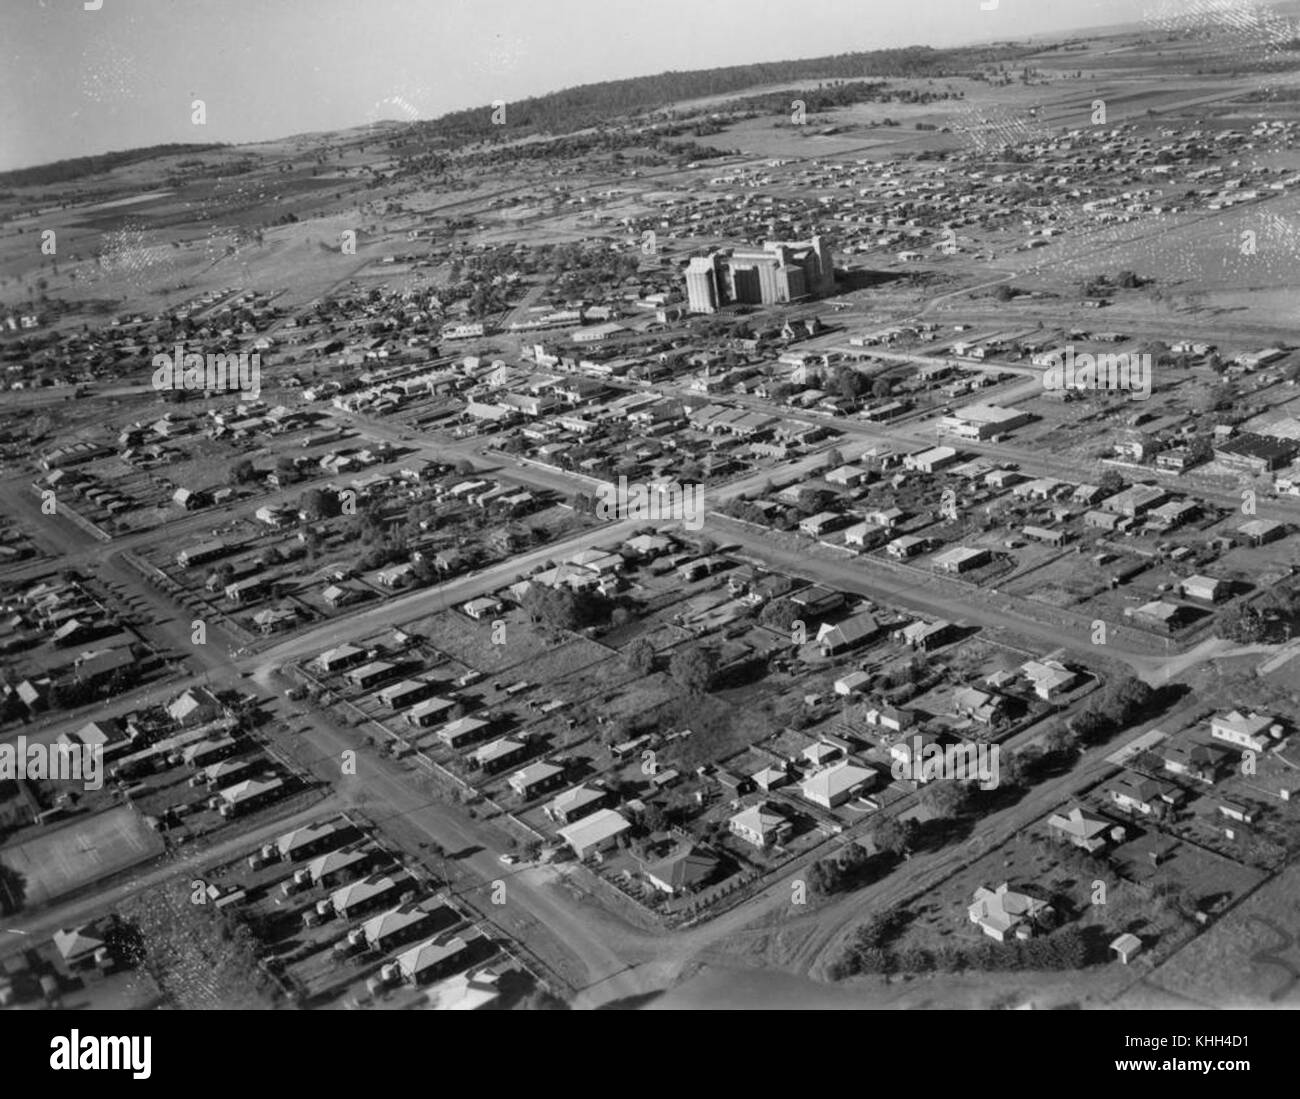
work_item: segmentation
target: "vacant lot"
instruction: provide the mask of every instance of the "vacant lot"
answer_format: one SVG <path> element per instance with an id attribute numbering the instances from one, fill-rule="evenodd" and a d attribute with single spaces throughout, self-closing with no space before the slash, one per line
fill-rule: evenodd
<path id="1" fill-rule="evenodd" d="M 1300 926 L 1300 869 L 1293 866 L 1152 974 L 1151 984 L 1214 1007 L 1300 1007 L 1300 946 L 1296 945 Z"/>

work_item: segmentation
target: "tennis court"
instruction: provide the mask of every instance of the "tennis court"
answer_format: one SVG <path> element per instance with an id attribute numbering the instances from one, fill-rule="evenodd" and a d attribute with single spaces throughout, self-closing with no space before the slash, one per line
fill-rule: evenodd
<path id="1" fill-rule="evenodd" d="M 0 862 L 25 878 L 24 907 L 30 908 L 151 857 L 163 849 L 162 839 L 145 825 L 139 814 L 130 807 L 123 806 L 96 814 L 0 849 Z"/>

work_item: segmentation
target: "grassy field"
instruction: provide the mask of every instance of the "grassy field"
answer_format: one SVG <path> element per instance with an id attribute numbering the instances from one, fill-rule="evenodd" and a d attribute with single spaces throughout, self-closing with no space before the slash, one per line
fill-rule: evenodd
<path id="1" fill-rule="evenodd" d="M 1293 866 L 1152 974 L 1151 984 L 1211 1007 L 1300 1007 L 1300 945 L 1296 945 L 1300 929 L 1300 867 Z"/>

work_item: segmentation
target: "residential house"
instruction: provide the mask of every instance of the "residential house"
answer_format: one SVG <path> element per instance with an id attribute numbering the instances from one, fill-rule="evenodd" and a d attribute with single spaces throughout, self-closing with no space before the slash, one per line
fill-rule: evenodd
<path id="1" fill-rule="evenodd" d="M 1166 806 L 1171 807 L 1178 805 L 1184 796 L 1181 790 L 1172 784 L 1133 772 L 1126 772 L 1114 781 L 1108 789 L 1111 800 L 1119 807 L 1131 813 L 1137 812 L 1146 815 L 1151 815 Z"/>
<path id="2" fill-rule="evenodd" d="M 1229 582 L 1221 579 L 1204 576 L 1199 574 L 1188 578 L 1180 583 L 1180 591 L 1184 598 L 1193 599 L 1210 603 L 1217 603 L 1229 597 L 1231 590 Z"/>
<path id="3" fill-rule="evenodd" d="M 846 760 L 816 772 L 802 783 L 801 792 L 806 799 L 826 809 L 833 809 L 856 797 L 862 792 L 875 784 L 880 774 L 874 769 L 855 765 Z"/>
<path id="4" fill-rule="evenodd" d="M 1008 883 L 1003 883 L 994 890 L 981 886 L 975 891 L 974 901 L 967 910 L 970 922 L 977 924 L 985 934 L 999 942 L 1004 942 L 1009 934 L 1018 939 L 1030 939 L 1036 931 L 1045 926 L 1054 914 L 1051 905 L 1041 900 L 1011 890 Z"/>
<path id="5" fill-rule="evenodd" d="M 1058 660 L 1047 658 L 1041 661 L 1031 660 L 1020 666 L 1020 671 L 1031 685 L 1036 696 L 1046 702 L 1053 702 L 1073 689 L 1080 676 Z"/>
<path id="6" fill-rule="evenodd" d="M 671 897 L 693 892 L 706 884 L 718 872 L 718 860 L 689 846 L 668 857 L 644 866 L 642 872 L 649 884 L 654 888 Z"/>
<path id="7" fill-rule="evenodd" d="M 563 784 L 565 777 L 565 768 L 543 761 L 537 761 L 512 774 L 508 780 L 508 784 L 517 796 L 524 801 L 529 801 Z"/>
<path id="8" fill-rule="evenodd" d="M 436 937 L 428 939 L 406 950 L 397 957 L 396 964 L 402 979 L 411 984 L 418 985 L 450 975 L 467 967 L 472 961 L 469 944 L 459 934 L 445 939 Z"/>
<path id="9" fill-rule="evenodd" d="M 1239 711 L 1233 711 L 1227 714 L 1214 716 L 1211 720 L 1211 737 L 1238 748 L 1258 753 L 1267 751 L 1275 739 L 1281 739 L 1282 727 L 1274 722 L 1272 717 L 1255 712 L 1245 716 Z"/>
<path id="10" fill-rule="evenodd" d="M 830 657 L 853 649 L 869 640 L 879 632 L 879 625 L 874 615 L 870 612 L 865 611 L 833 626 L 825 623 L 818 632 L 817 641 L 823 657 Z"/>
<path id="11" fill-rule="evenodd" d="M 405 715 L 406 723 L 418 729 L 430 728 L 445 721 L 449 713 L 456 705 L 456 701 L 438 696 L 427 698 L 413 706 Z"/>
<path id="12" fill-rule="evenodd" d="M 387 661 L 378 660 L 370 662 L 346 672 L 344 677 L 348 683 L 359 690 L 370 690 L 378 686 L 387 680 L 392 679 L 398 670 L 395 665 Z"/>
<path id="13" fill-rule="evenodd" d="M 777 809 L 764 801 L 741 811 L 729 819 L 729 827 L 732 834 L 760 849 L 787 842 L 793 830 L 793 824 Z"/>
<path id="14" fill-rule="evenodd" d="M 955 713 L 982 725 L 991 727 L 1001 724 L 1007 717 L 1007 699 L 1000 695 L 983 691 L 973 687 L 964 686 L 954 690 L 952 703 Z"/>
<path id="15" fill-rule="evenodd" d="M 597 786 L 581 785 L 556 795 L 544 808 L 545 815 L 557 825 L 569 825 L 600 809 L 610 807 L 616 797 L 612 791 Z"/>
<path id="16" fill-rule="evenodd" d="M 476 750 L 469 758 L 473 765 L 489 774 L 496 774 L 521 761 L 529 753 L 528 745 L 507 737 L 502 737 Z"/>
<path id="17" fill-rule="evenodd" d="M 632 826 L 616 810 L 605 808 L 586 815 L 570 825 L 559 829 L 558 835 L 574 852 L 579 859 L 585 859 L 592 855 L 604 852 L 615 846 L 619 837 Z"/>
<path id="18" fill-rule="evenodd" d="M 194 727 L 213 721 L 224 713 L 225 708 L 213 693 L 205 687 L 200 686 L 188 689 L 167 705 L 166 710 L 169 718 L 175 723 L 183 727 Z"/>
<path id="19" fill-rule="evenodd" d="M 1082 807 L 1076 805 L 1066 812 L 1053 814 L 1048 821 L 1049 830 L 1054 837 L 1067 842 L 1090 853 L 1103 849 L 1112 839 L 1122 838 L 1124 831 L 1122 826 L 1113 825 L 1106 819 L 1086 812 Z"/>
<path id="20" fill-rule="evenodd" d="M 320 655 L 315 662 L 317 669 L 328 675 L 336 674 L 365 663 L 368 659 L 367 651 L 346 643 L 335 648 L 328 650 Z"/>
<path id="21" fill-rule="evenodd" d="M 1184 742 L 1180 741 L 1166 746 L 1159 751 L 1165 770 L 1173 774 L 1190 778 L 1212 786 L 1231 757 L 1227 749 L 1208 744 Z"/>

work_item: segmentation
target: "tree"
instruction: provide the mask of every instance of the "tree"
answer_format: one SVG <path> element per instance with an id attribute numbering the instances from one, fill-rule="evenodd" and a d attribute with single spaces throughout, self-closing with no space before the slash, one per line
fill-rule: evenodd
<path id="1" fill-rule="evenodd" d="M 624 655 L 625 664 L 629 671 L 639 677 L 647 675 L 653 670 L 655 659 L 655 650 L 653 645 L 644 638 L 638 638 L 629 645 Z"/>
<path id="2" fill-rule="evenodd" d="M 871 844 L 879 853 L 896 858 L 905 853 L 913 842 L 917 826 L 915 820 L 909 818 L 905 821 L 901 821 L 896 818 L 891 818 L 881 822 L 870 835 Z"/>
<path id="3" fill-rule="evenodd" d="M 1071 732 L 1077 737 L 1078 741 L 1084 744 L 1090 744 L 1100 739 L 1113 729 L 1113 725 L 1097 710 L 1089 708 L 1072 715 L 1067 724 Z"/>
<path id="4" fill-rule="evenodd" d="M 1042 740 L 1042 745 L 1045 753 L 1050 757 L 1060 756 L 1074 751 L 1076 747 L 1077 735 L 1066 725 L 1056 724 L 1046 732 Z"/>
<path id="5" fill-rule="evenodd" d="M 762 607 L 759 613 L 760 624 L 787 634 L 799 617 L 800 611 L 790 600 L 780 599 L 768 603 Z"/>
<path id="6" fill-rule="evenodd" d="M 1026 754 L 1024 750 L 1002 752 L 999 763 L 998 776 L 1000 784 L 1006 787 L 1014 789 L 1028 785 L 1030 772 L 1034 761 L 1032 756 Z"/>
<path id="7" fill-rule="evenodd" d="M 857 370 L 850 366 L 844 366 L 837 371 L 836 380 L 836 385 L 842 397 L 849 400 L 856 400 L 866 392 L 868 385 L 866 378 Z"/>
<path id="8" fill-rule="evenodd" d="M 1193 406 L 1195 411 L 1202 414 L 1213 412 L 1232 407 L 1234 403 L 1236 394 L 1233 386 L 1224 382 L 1220 382 L 1208 388 L 1200 388 L 1193 398 Z"/>
<path id="9" fill-rule="evenodd" d="M 1216 632 L 1226 639 L 1241 644 L 1255 644 L 1263 641 L 1269 633 L 1269 624 L 1260 611 L 1251 604 L 1227 609 L 1217 617 Z"/>
<path id="10" fill-rule="evenodd" d="M 1125 484 L 1121 475 L 1116 470 L 1108 470 L 1099 478 L 1098 487 L 1107 497 L 1123 491 Z"/>
<path id="11" fill-rule="evenodd" d="M 688 648 L 680 649 L 673 654 L 669 664 L 669 673 L 678 684 L 691 695 L 702 695 L 709 689 L 717 672 L 718 658 L 716 651 L 702 646 L 693 646 Z"/>
<path id="12" fill-rule="evenodd" d="M 230 476 L 231 481 L 236 484 L 245 484 L 257 479 L 257 474 L 250 459 L 245 458 L 239 460 L 232 466 Z"/>
<path id="13" fill-rule="evenodd" d="M 1124 728 L 1138 718 L 1151 703 L 1153 691 L 1149 685 L 1132 675 L 1126 675 L 1110 682 L 1104 690 L 1097 705 L 1099 713 L 1117 728 Z"/>
<path id="14" fill-rule="evenodd" d="M 886 378 L 877 378 L 872 385 L 872 396 L 877 399 L 885 399 L 891 396 L 892 392 L 892 385 Z"/>
<path id="15" fill-rule="evenodd" d="M 838 884 L 838 876 L 832 865 L 825 860 L 817 860 L 808 868 L 807 882 L 809 888 L 815 896 L 826 896 L 833 893 Z"/>
<path id="16" fill-rule="evenodd" d="M 940 780 L 928 784 L 922 796 L 922 802 L 932 817 L 946 821 L 956 819 L 968 805 L 969 793 L 965 784 L 947 780 Z"/>
<path id="17" fill-rule="evenodd" d="M 304 494 L 299 504 L 299 510 L 305 514 L 309 520 L 316 520 L 325 519 L 337 516 L 341 513 L 341 505 L 338 494 L 333 492 L 326 492 L 318 488 L 313 488 Z"/>

